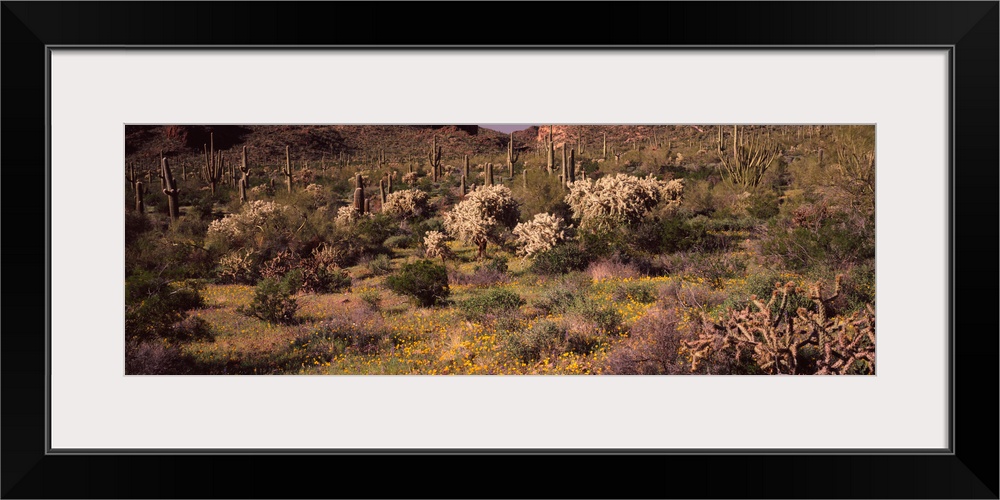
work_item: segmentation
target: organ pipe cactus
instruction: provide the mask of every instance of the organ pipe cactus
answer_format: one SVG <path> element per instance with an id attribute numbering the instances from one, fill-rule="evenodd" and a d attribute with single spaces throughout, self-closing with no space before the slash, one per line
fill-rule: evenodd
<path id="1" fill-rule="evenodd" d="M 172 221 L 176 221 L 179 217 L 179 210 L 178 197 L 179 191 L 173 178 L 169 166 L 168 161 L 165 157 L 161 159 L 161 175 L 165 186 L 162 190 L 168 199 L 168 204 L 169 214 Z"/>
<path id="2" fill-rule="evenodd" d="M 732 140 L 731 151 L 726 154 L 725 145 L 721 139 L 722 133 L 720 127 L 717 149 L 722 166 L 720 172 L 727 181 L 747 191 L 751 191 L 756 188 L 770 164 L 780 153 L 780 148 L 776 143 L 758 134 L 752 134 L 749 138 L 743 127 L 734 126 Z"/>
<path id="3" fill-rule="evenodd" d="M 216 162 L 214 154 L 208 145 L 203 145 L 205 158 L 205 166 L 203 170 L 203 175 L 206 182 L 210 184 L 212 193 L 216 193 L 217 186 L 222 177 L 222 170 L 221 165 Z"/>

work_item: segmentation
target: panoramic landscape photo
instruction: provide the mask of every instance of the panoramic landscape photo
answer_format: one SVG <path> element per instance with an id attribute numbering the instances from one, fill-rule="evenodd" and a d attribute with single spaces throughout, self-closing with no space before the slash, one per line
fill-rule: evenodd
<path id="1" fill-rule="evenodd" d="M 875 374 L 875 125 L 691 125 L 483 124 L 479 125 L 126 125 L 124 159 L 125 373 L 183 375 L 263 374 L 432 375 L 636 375 Z"/>

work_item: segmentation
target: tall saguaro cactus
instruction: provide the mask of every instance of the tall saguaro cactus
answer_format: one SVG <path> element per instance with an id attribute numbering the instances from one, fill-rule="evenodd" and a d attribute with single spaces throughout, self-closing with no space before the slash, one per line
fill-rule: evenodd
<path id="1" fill-rule="evenodd" d="M 606 160 L 607 158 L 607 136 L 606 132 L 604 133 L 603 134 L 603 144 L 602 155 L 602 159 Z"/>
<path id="2" fill-rule="evenodd" d="M 247 197 L 248 189 L 250 168 L 247 163 L 246 145 L 242 149 L 241 162 L 239 169 L 242 174 L 241 178 L 239 180 L 239 194 L 241 203 L 244 203 L 248 201 L 248 195 Z"/>
<path id="3" fill-rule="evenodd" d="M 203 145 L 205 157 L 205 166 L 203 170 L 203 174 L 205 181 L 209 183 L 211 187 L 212 195 L 216 193 L 217 186 L 222 177 L 222 169 L 220 164 L 216 162 L 214 152 L 209 145 Z"/>
<path id="4" fill-rule="evenodd" d="M 161 173 L 165 186 L 162 190 L 168 199 L 168 208 L 170 217 L 172 221 L 176 221 L 179 217 L 179 207 L 178 198 L 179 190 L 176 186 L 176 182 L 172 176 L 167 159 L 163 156 L 161 159 Z"/>
<path id="5" fill-rule="evenodd" d="M 780 148 L 776 143 L 759 134 L 747 134 L 743 127 L 738 127 L 734 125 L 732 138 L 731 151 L 726 153 L 724 143 L 721 139 L 721 127 L 719 131 L 720 140 L 717 145 L 718 154 L 722 164 L 721 173 L 726 180 L 746 191 L 755 189 L 772 161 L 780 154 Z"/>
<path id="6" fill-rule="evenodd" d="M 435 135 L 433 138 L 432 146 L 428 154 L 429 163 L 432 171 L 432 179 L 434 182 L 438 182 L 440 175 L 442 147 L 437 146 L 436 137 Z"/>
<path id="7" fill-rule="evenodd" d="M 484 182 L 485 186 L 494 186 L 493 164 L 488 162 L 485 167 Z"/>
<path id="8" fill-rule="evenodd" d="M 134 164 L 130 163 L 126 163 L 126 169 L 125 178 L 129 183 L 132 190 L 135 191 L 136 189 L 136 183 L 139 182 L 139 176 L 136 172 Z"/>
<path id="9" fill-rule="evenodd" d="M 354 192 L 353 203 L 354 209 L 361 213 L 365 213 L 366 203 L 364 192 L 364 180 L 360 172 L 355 174 L 355 182 L 356 188 Z"/>
<path id="10" fill-rule="evenodd" d="M 290 146 L 286 145 L 286 163 L 284 169 L 280 172 L 285 176 L 286 180 L 287 192 L 290 193 L 292 192 L 292 173 L 290 160 L 289 147 Z"/>
<path id="11" fill-rule="evenodd" d="M 137 180 L 135 184 L 135 210 L 140 213 L 142 213 L 145 211 L 144 204 L 144 197 L 148 192 L 141 180 Z"/>
<path id="12" fill-rule="evenodd" d="M 470 174 L 469 169 L 469 159 L 468 154 L 464 155 L 464 163 L 462 175 L 463 177 L 468 178 Z"/>
<path id="13" fill-rule="evenodd" d="M 554 167 L 554 144 L 552 136 L 552 127 L 550 124 L 547 143 L 547 173 L 551 175 L 553 171 Z"/>
<path id="14" fill-rule="evenodd" d="M 508 166 L 508 177 L 513 180 L 513 166 L 519 159 L 519 155 L 514 152 L 513 132 L 511 132 L 509 137 L 508 150 L 507 160 Z"/>

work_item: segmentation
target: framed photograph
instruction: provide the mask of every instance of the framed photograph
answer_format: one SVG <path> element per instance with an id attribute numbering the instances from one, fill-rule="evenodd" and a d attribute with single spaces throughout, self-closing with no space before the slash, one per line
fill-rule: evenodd
<path id="1" fill-rule="evenodd" d="M 4 165 L 8 167 L 8 269 L 45 269 L 44 279 L 11 275 L 4 353 L 3 497 L 275 497 L 330 496 L 283 480 L 309 470 L 337 470 L 346 477 L 375 469 L 399 476 L 377 494 L 360 483 L 337 487 L 337 496 L 438 496 L 413 464 L 428 463 L 487 496 L 888 497 L 997 498 L 997 443 L 996 422 L 996 290 L 979 276 L 996 276 L 998 4 L 994 2 L 724 4 L 666 2 L 637 20 L 614 46 L 583 35 L 570 46 L 488 39 L 478 45 L 444 45 L 418 28 L 447 6 L 307 3 L 115 4 L 4 2 Z M 523 485 L 545 479 L 550 465 L 655 466 L 658 473 L 625 482 L 619 473 L 527 491 Z M 517 472 L 519 481 L 481 481 L 484 455 L 495 472 Z M 253 483 L 215 479 L 252 463 Z M 575 11 L 566 20 L 581 29 L 602 17 Z M 684 19 L 712 19 L 713 30 L 696 30 Z M 526 33 L 550 22 L 528 19 Z M 214 473 L 208 486 L 188 477 Z M 734 26 L 772 26 L 754 34 Z"/>

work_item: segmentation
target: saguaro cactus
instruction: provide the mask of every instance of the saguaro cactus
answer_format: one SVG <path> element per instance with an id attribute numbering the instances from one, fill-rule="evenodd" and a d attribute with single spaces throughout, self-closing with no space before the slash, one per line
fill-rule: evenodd
<path id="1" fill-rule="evenodd" d="M 135 210 L 140 213 L 142 213 L 145 211 L 144 206 L 144 195 L 148 193 L 148 192 L 141 180 L 137 180 L 134 187 L 135 193 Z"/>
<path id="2" fill-rule="evenodd" d="M 217 186 L 222 177 L 222 167 L 215 160 L 214 152 L 210 150 L 208 145 L 203 145 L 205 157 L 205 166 L 203 170 L 203 175 L 206 182 L 210 184 L 213 195 L 216 193 Z"/>
<path id="3" fill-rule="evenodd" d="M 280 172 L 285 176 L 286 180 L 287 192 L 290 193 L 292 192 L 292 173 L 290 159 L 289 151 L 289 147 L 290 146 L 286 145 L 286 163 L 284 169 Z"/>
<path id="4" fill-rule="evenodd" d="M 494 184 L 493 167 L 493 163 L 487 163 L 485 167 L 484 180 L 484 184 L 487 186 L 493 186 Z"/>
<path id="5" fill-rule="evenodd" d="M 547 145 L 548 150 L 547 157 L 547 173 L 551 175 L 554 168 L 554 143 L 552 137 L 552 127 L 550 124 Z"/>
<path id="6" fill-rule="evenodd" d="M 470 174 L 469 171 L 469 159 L 468 154 L 464 155 L 464 161 L 463 174 L 462 172 L 463 177 L 464 177 L 468 178 Z"/>
<path id="7" fill-rule="evenodd" d="M 134 164 L 130 163 L 126 163 L 126 169 L 125 178 L 129 183 L 132 190 L 135 191 L 136 189 L 136 183 L 139 182 L 139 177 L 135 170 Z"/>
<path id="8" fill-rule="evenodd" d="M 519 155 L 514 152 L 513 132 L 511 132 L 509 137 L 508 150 L 507 160 L 508 166 L 508 176 L 511 180 L 513 177 L 513 166 L 519 159 Z"/>
<path id="9" fill-rule="evenodd" d="M 387 195 L 385 187 L 385 179 L 383 178 L 379 180 L 380 201 L 383 206 L 385 204 Z"/>
<path id="10" fill-rule="evenodd" d="M 436 137 L 435 135 L 433 138 L 432 146 L 428 154 L 429 163 L 432 171 L 432 179 L 434 182 L 438 182 L 440 174 L 442 147 L 437 146 Z"/>
<path id="11" fill-rule="evenodd" d="M 356 173 L 355 178 L 355 182 L 356 188 L 354 192 L 353 206 L 358 212 L 365 213 L 364 184 L 363 176 L 359 173 Z"/>
<path id="12" fill-rule="evenodd" d="M 608 153 L 607 146 L 607 140 L 606 133 L 603 133 L 603 140 L 602 159 L 606 160 L 607 158 L 607 151 Z"/>
<path id="13" fill-rule="evenodd" d="M 467 183 L 466 185 L 467 180 L 465 179 L 467 179 L 466 175 L 462 175 L 460 184 L 461 192 L 463 196 L 468 193 L 467 192 Z"/>
<path id="14" fill-rule="evenodd" d="M 168 208 L 170 217 L 172 221 L 176 221 L 179 217 L 179 210 L 178 197 L 179 191 L 176 186 L 175 180 L 172 176 L 167 160 L 164 156 L 161 160 L 161 173 L 165 186 L 162 190 L 168 199 Z"/>
<path id="15" fill-rule="evenodd" d="M 569 177 L 569 183 L 575 182 L 575 170 L 576 166 L 575 161 L 575 150 L 570 148 L 569 157 L 569 161 L 567 169 Z"/>
<path id="16" fill-rule="evenodd" d="M 246 145 L 242 149 L 241 162 L 239 169 L 242 174 L 241 178 L 239 180 L 239 194 L 241 203 L 245 203 L 248 199 L 247 195 L 248 191 L 249 177 L 250 170 L 247 163 Z"/>

